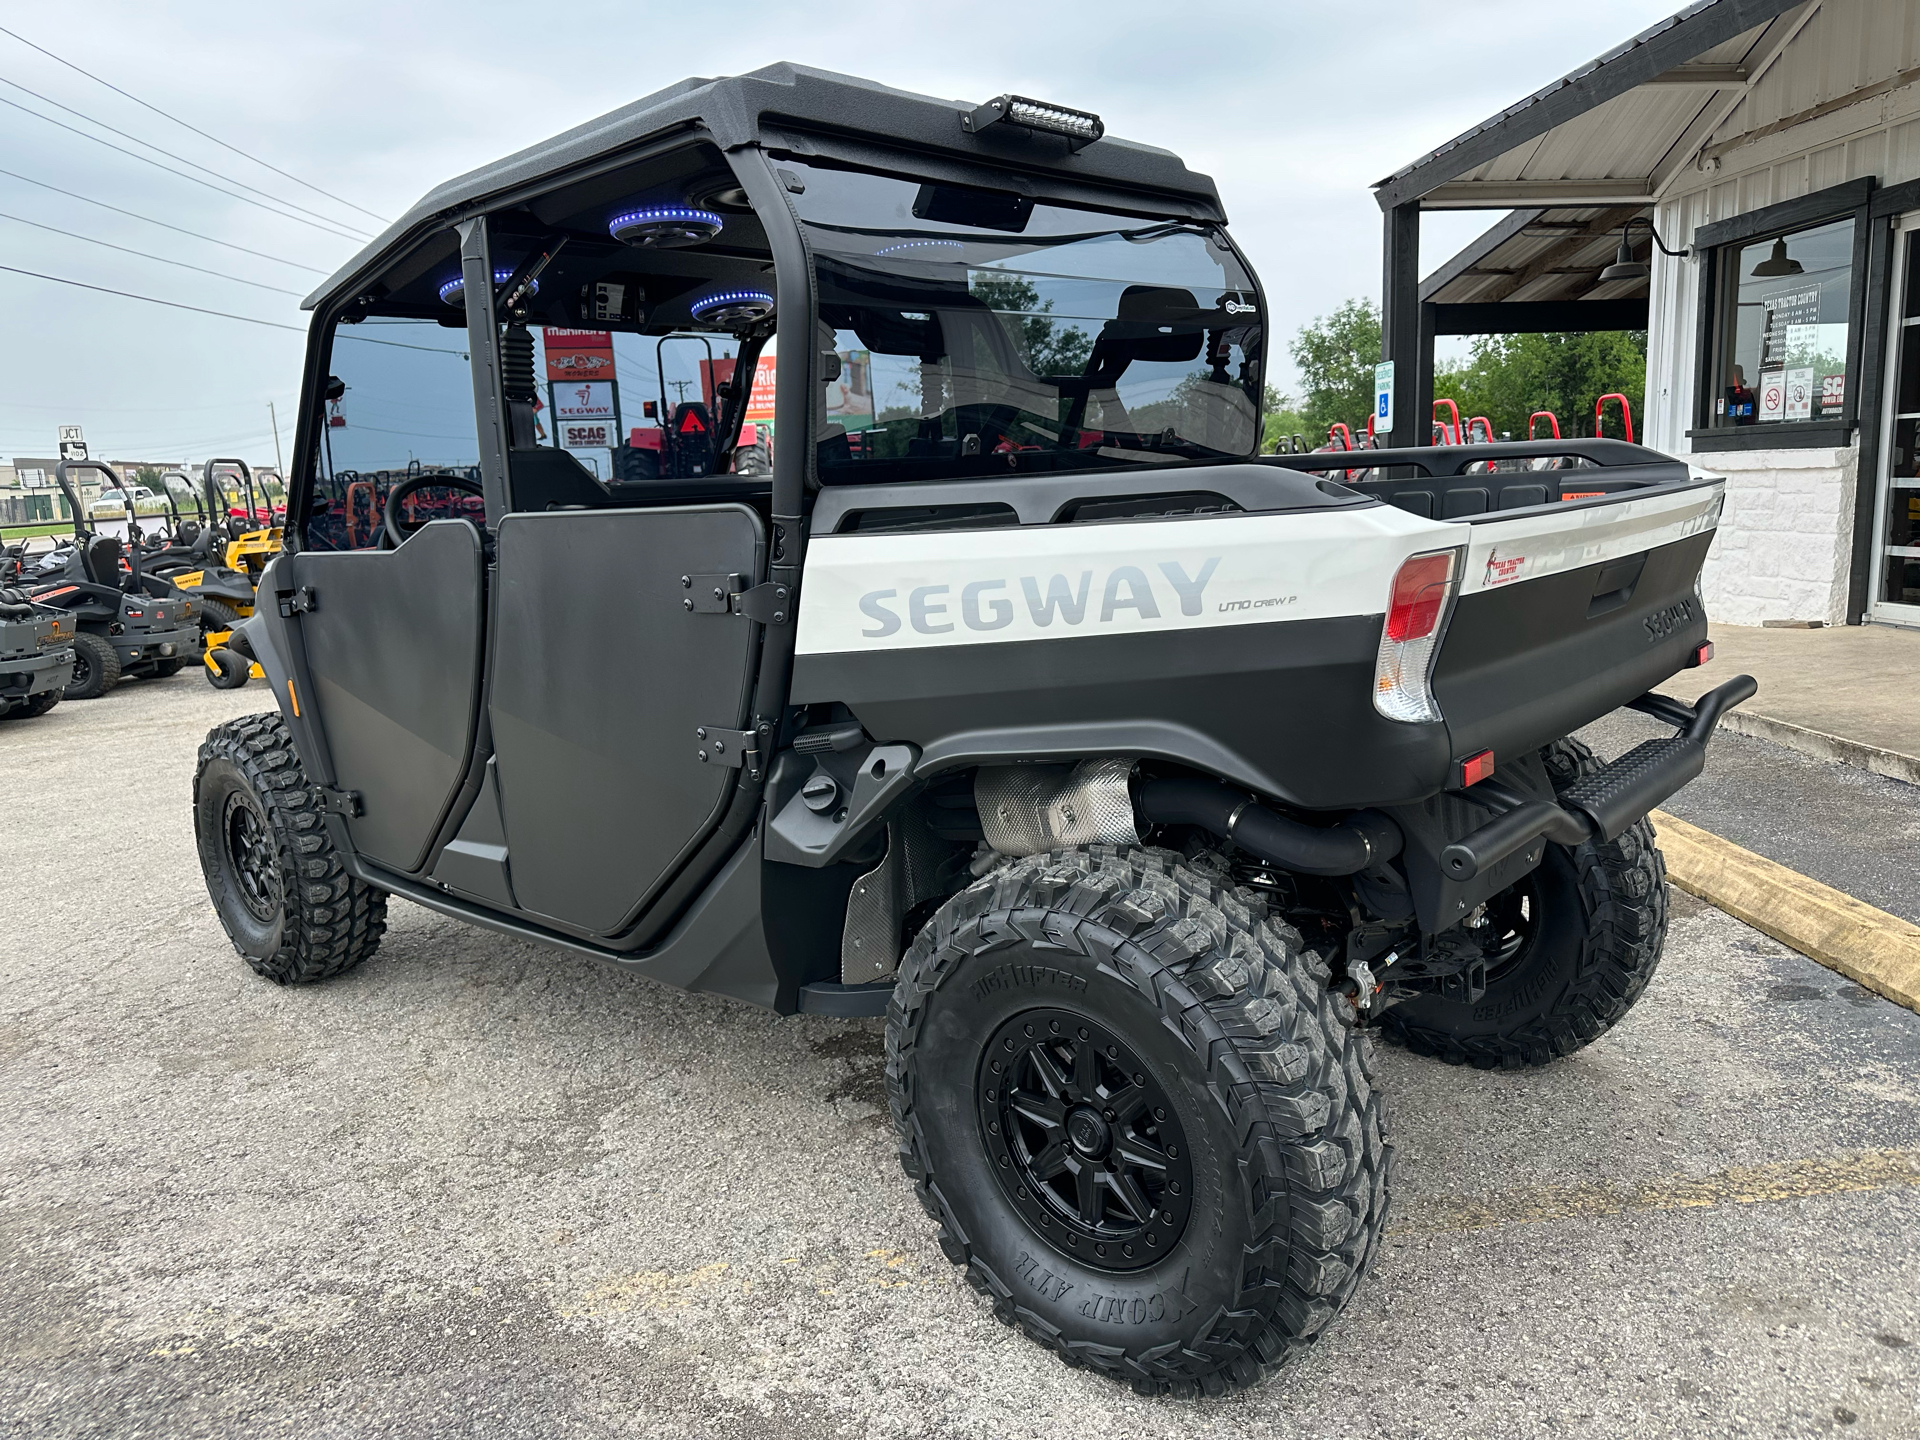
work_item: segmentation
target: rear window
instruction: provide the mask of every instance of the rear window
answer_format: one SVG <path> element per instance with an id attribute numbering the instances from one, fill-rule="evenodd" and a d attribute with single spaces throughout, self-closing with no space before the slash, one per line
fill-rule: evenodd
<path id="1" fill-rule="evenodd" d="M 819 292 L 824 379 L 815 417 L 821 481 L 861 483 L 1046 471 L 1106 469 L 1247 456 L 1257 449 L 1264 333 L 1253 281 L 1217 227 L 1196 222 L 1155 220 L 1033 201 L 1019 196 L 789 162 L 794 203 L 813 254 Z"/>

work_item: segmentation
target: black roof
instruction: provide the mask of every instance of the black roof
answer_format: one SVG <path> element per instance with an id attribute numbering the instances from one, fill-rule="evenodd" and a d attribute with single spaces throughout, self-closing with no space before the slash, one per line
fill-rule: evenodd
<path id="1" fill-rule="evenodd" d="M 842 137 L 891 149 L 924 152 L 1097 189 L 1142 192 L 1178 198 L 1184 211 L 1224 220 L 1217 190 L 1211 177 L 1191 172 L 1173 152 L 1108 136 L 1076 152 L 1059 137 L 1035 134 L 1003 124 L 968 133 L 960 121 L 975 105 L 914 94 L 850 76 L 783 62 L 738 76 L 686 79 L 542 142 L 449 181 L 430 191 L 302 303 L 309 310 L 372 270 L 400 241 L 504 194 L 679 129 L 701 125 L 724 150 L 761 142 L 771 149 L 807 150 L 809 137 Z"/>

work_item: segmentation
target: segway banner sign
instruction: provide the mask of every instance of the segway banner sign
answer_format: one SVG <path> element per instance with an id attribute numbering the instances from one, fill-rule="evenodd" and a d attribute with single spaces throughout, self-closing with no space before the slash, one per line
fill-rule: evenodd
<path id="1" fill-rule="evenodd" d="M 557 421 L 612 420 L 614 416 L 613 385 L 604 381 L 582 381 L 554 384 L 552 392 L 554 414 Z"/>

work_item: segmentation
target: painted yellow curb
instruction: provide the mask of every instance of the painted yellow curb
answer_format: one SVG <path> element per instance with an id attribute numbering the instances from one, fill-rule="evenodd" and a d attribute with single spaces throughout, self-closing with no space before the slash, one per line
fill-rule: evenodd
<path id="1" fill-rule="evenodd" d="M 1920 928 L 1660 810 L 1651 814 L 1672 883 L 1828 967 L 1906 1007 L 1920 1011 Z"/>

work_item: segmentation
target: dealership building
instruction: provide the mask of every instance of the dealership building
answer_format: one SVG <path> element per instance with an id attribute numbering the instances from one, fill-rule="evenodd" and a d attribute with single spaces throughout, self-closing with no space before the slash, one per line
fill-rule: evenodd
<path id="1" fill-rule="evenodd" d="M 1642 441 L 1728 477 L 1727 509 L 1702 581 L 1711 616 L 1724 623 L 1920 623 L 1920 32 L 1920 2 L 1900 0 L 1702 0 L 1410 164 L 1375 187 L 1385 218 L 1384 351 L 1403 381 L 1393 444 L 1426 443 L 1436 335 L 1645 328 L 1650 342 Z M 1510 211 L 1431 275 L 1419 275 L 1420 216 L 1436 208 Z"/>

